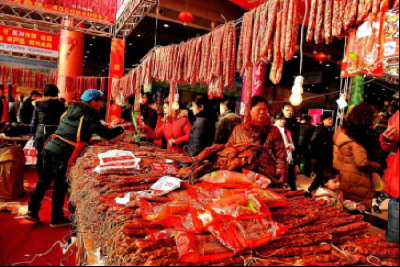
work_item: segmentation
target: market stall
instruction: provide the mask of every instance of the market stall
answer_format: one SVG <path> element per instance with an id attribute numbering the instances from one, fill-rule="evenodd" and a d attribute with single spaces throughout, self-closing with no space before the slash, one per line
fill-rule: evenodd
<path id="1" fill-rule="evenodd" d="M 71 200 L 77 209 L 74 216 L 79 242 L 78 262 L 92 265 L 191 266 L 284 266 L 288 265 L 311 266 L 332 266 L 371 265 L 398 266 L 399 256 L 399 246 L 386 243 L 381 237 L 369 234 L 370 224 L 363 222 L 363 215 L 351 215 L 340 208 L 327 205 L 324 201 L 315 201 L 304 197 L 305 192 L 268 188 L 274 182 L 263 176 L 250 172 L 245 175 L 237 172 L 219 171 L 205 175 L 199 174 L 188 182 L 174 178 L 166 178 L 186 164 L 191 164 L 191 158 L 152 147 L 121 143 L 97 142 L 88 147 L 70 170 Z M 140 160 L 140 168 L 125 167 L 121 162 L 114 164 L 104 164 L 102 153 L 116 149 L 131 152 Z M 209 150 L 196 158 L 194 166 L 205 165 L 204 161 L 220 153 L 220 149 L 227 151 L 233 147 L 219 147 L 219 149 Z M 154 168 L 154 161 L 165 166 L 165 162 L 175 162 L 168 169 Z M 180 175 L 187 173 L 181 169 Z"/>

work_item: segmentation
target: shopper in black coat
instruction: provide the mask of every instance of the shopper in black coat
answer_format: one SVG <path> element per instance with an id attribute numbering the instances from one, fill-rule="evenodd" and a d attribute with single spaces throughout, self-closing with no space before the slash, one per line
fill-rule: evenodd
<path id="1" fill-rule="evenodd" d="M 188 155 L 194 157 L 198 155 L 206 148 L 213 144 L 214 130 L 214 123 L 211 119 L 209 112 L 208 105 L 208 100 L 206 96 L 198 96 L 193 103 L 193 112 L 196 116 L 196 120 L 193 125 L 190 135 L 189 144 Z"/>
<path id="2" fill-rule="evenodd" d="M 315 130 L 315 126 L 311 124 L 311 122 L 312 118 L 307 115 L 303 117 L 303 120 L 300 126 L 299 146 L 299 150 L 301 154 L 304 166 L 305 174 L 310 177 L 311 171 L 311 166 L 310 147 L 312 138 Z"/>
<path id="3" fill-rule="evenodd" d="M 143 121 L 145 124 L 154 130 L 156 130 L 157 120 L 158 120 L 157 111 L 151 108 L 150 105 L 154 103 L 153 99 L 152 94 L 147 93 L 142 96 L 142 98 L 141 113 Z"/>
<path id="4" fill-rule="evenodd" d="M 44 92 L 44 98 L 38 99 L 34 105 L 35 109 L 34 109 L 32 122 L 33 132 L 36 133 L 35 136 L 34 146 L 37 150 L 37 167 L 39 178 L 41 180 L 43 173 L 43 151 L 44 145 L 46 141 L 51 135 L 55 133 L 59 125 L 62 114 L 66 111 L 66 107 L 62 100 L 58 98 L 59 90 L 56 85 L 46 85 Z"/>
<path id="5" fill-rule="evenodd" d="M 311 153 L 312 161 L 314 165 L 314 171 L 318 178 L 319 177 L 323 176 L 325 168 L 332 168 L 333 161 L 334 155 L 334 150 L 333 131 L 330 130 L 333 125 L 333 115 L 329 112 L 325 112 L 321 117 L 322 123 L 318 126 L 314 132 L 311 143 Z M 312 192 L 318 189 L 317 178 L 308 191 Z"/>
<path id="6" fill-rule="evenodd" d="M 229 140 L 229 139 L 233 132 L 236 126 L 242 124 L 242 118 L 234 113 L 236 102 L 234 98 L 230 99 L 231 98 L 225 98 L 220 105 L 220 113 L 221 115 L 216 125 L 215 144 L 226 144 Z"/>
<path id="7" fill-rule="evenodd" d="M 56 132 L 56 137 L 51 139 L 46 145 L 44 151 L 44 158 L 43 179 L 38 182 L 35 190 L 29 203 L 29 209 L 25 218 L 31 221 L 40 222 L 39 211 L 46 192 L 54 180 L 54 190 L 52 202 L 52 221 L 50 226 L 54 228 L 68 225 L 72 222 L 68 218 L 64 217 L 63 209 L 65 200 L 65 196 L 68 190 L 68 184 L 66 175 L 68 168 L 68 163 L 73 154 L 75 148 L 73 144 L 78 142 L 78 134 L 80 137 L 80 142 L 85 143 L 89 142 L 93 135 L 96 134 L 106 139 L 112 139 L 124 133 L 124 129 L 121 127 L 110 129 L 102 124 L 100 120 L 99 113 L 102 98 L 104 94 L 98 90 L 91 89 L 86 91 L 81 97 L 82 102 L 70 101 L 68 104 L 68 109 L 66 114 L 62 119 L 59 127 Z"/>
<path id="8" fill-rule="evenodd" d="M 17 115 L 17 119 L 18 123 L 28 125 L 30 125 L 32 121 L 34 109 L 34 107 L 33 103 L 42 96 L 38 91 L 34 90 L 27 99 L 24 100 L 20 107 Z"/>

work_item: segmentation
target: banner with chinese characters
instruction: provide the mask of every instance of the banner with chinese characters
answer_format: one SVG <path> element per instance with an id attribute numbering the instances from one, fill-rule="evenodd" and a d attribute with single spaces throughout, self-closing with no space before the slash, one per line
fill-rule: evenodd
<path id="1" fill-rule="evenodd" d="M 0 50 L 44 56 L 58 58 L 59 42 L 59 36 L 53 34 L 31 30 L 23 29 L 0 25 Z"/>
<path id="2" fill-rule="evenodd" d="M 109 77 L 118 79 L 124 77 L 124 65 L 125 47 L 126 43 L 125 40 L 114 39 L 112 40 L 111 51 L 110 68 L 109 73 Z M 112 90 L 112 80 L 111 78 L 109 83 L 108 98 L 108 114 L 107 118 L 108 118 L 107 122 L 112 122 L 121 117 L 121 106 L 117 105 L 118 99 L 112 99 L 111 88 Z M 111 99 L 113 103 L 111 105 Z"/>
<path id="3" fill-rule="evenodd" d="M 29 6 L 33 7 L 37 9 L 41 9 L 50 11 L 61 12 L 74 16 L 80 16 L 97 20 L 107 21 L 114 22 L 116 17 L 117 10 L 120 9 L 117 7 L 123 4 L 116 0 L 35 0 L 7 0 L 5 1 Z"/>

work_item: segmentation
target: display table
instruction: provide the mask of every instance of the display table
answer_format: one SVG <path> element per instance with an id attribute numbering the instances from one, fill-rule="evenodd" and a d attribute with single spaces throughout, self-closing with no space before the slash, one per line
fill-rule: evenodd
<path id="1" fill-rule="evenodd" d="M 28 136 L 16 137 L 8 137 L 3 134 L 1 134 L 0 137 L 0 145 L 4 145 L 8 144 L 16 146 L 18 145 L 25 146 L 23 145 L 29 141 L 32 138 Z"/>
<path id="2" fill-rule="evenodd" d="M 184 156 L 157 148 L 120 143 L 101 142 L 87 148 L 70 170 L 71 202 L 78 209 L 73 218 L 78 231 L 78 244 L 77 263 L 91 265 L 101 262 L 108 266 L 278 266 L 334 266 L 364 265 L 373 260 L 374 264 L 391 266 L 398 263 L 399 255 L 398 246 L 386 243 L 381 235 L 370 234 L 371 225 L 363 221 L 364 215 L 351 215 L 338 206 L 333 207 L 322 201 L 315 201 L 304 197 L 305 191 L 291 191 L 287 189 L 261 189 L 243 184 L 234 185 L 230 179 L 221 187 L 211 180 L 217 180 L 220 174 L 213 172 L 207 184 L 197 180 L 195 186 L 181 183 L 181 188 L 163 196 L 144 197 L 137 192 L 147 190 L 167 173 L 153 171 L 151 161 L 164 162 L 168 159 L 186 161 Z M 132 151 L 135 156 L 142 159 L 139 170 L 123 168 L 106 169 L 101 174 L 93 171 L 99 164 L 97 155 L 116 149 Z M 197 234 L 193 234 L 194 228 L 200 225 L 192 219 L 193 214 L 211 208 L 204 203 L 215 203 L 219 201 L 227 201 L 217 207 L 219 212 L 196 218 L 205 218 L 207 222 L 211 219 L 229 227 L 215 230 L 206 227 Z M 217 216 L 221 214 L 226 215 L 232 211 L 240 212 L 238 216 Z M 230 172 L 237 184 L 241 174 Z M 240 197 L 235 202 L 226 199 Z M 246 249 L 233 250 L 243 245 Z M 260 209 L 258 204 L 267 209 Z M 374 247 L 383 248 L 376 251 Z"/>

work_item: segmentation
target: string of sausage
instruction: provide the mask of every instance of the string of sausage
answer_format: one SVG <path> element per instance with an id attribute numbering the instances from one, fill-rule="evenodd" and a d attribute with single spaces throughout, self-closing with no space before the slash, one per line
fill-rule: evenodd
<path id="1" fill-rule="evenodd" d="M 325 40 L 328 45 L 331 41 L 332 43 L 332 28 L 333 10 L 333 0 L 326 0 L 325 5 L 325 10 L 324 15 L 325 15 L 324 19 L 324 23 L 325 39 Z"/>
<path id="2" fill-rule="evenodd" d="M 279 0 L 270 0 L 268 3 L 269 7 L 268 8 L 268 21 L 266 33 L 263 40 L 262 45 L 261 53 L 261 57 L 265 57 L 268 53 L 268 49 L 271 42 L 272 42 L 274 29 L 277 16 Z"/>

